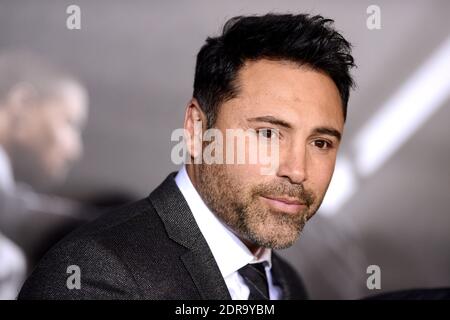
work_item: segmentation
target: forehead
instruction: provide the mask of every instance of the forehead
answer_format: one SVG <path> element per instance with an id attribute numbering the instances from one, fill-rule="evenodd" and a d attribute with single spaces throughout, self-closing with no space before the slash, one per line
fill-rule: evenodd
<path id="1" fill-rule="evenodd" d="M 342 104 L 338 89 L 331 78 L 324 73 L 313 69 L 307 66 L 300 66 L 292 62 L 284 61 L 275 61 L 263 59 L 255 61 L 248 61 L 241 69 L 238 76 L 238 96 L 224 104 L 223 111 L 231 113 L 234 117 L 243 116 L 256 116 L 269 114 L 289 121 L 294 127 L 299 125 L 304 126 L 308 123 L 312 125 L 332 125 L 339 128 L 343 127 L 343 119 Z"/>

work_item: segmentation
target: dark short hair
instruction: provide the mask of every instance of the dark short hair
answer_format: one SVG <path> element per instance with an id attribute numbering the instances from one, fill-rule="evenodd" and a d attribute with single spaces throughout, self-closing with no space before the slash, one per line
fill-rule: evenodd
<path id="1" fill-rule="evenodd" d="M 351 51 L 351 44 L 338 32 L 332 26 L 334 21 L 318 15 L 312 16 L 305 14 L 268 14 L 261 16 L 238 16 L 230 19 L 225 24 L 221 35 L 216 37 L 208 37 L 198 54 L 196 64 L 193 97 L 197 99 L 207 118 L 207 127 L 214 126 L 220 104 L 237 96 L 238 90 L 236 80 L 240 69 L 246 61 L 252 61 L 265 58 L 273 60 L 285 60 L 308 66 L 326 73 L 335 83 L 341 96 L 344 119 L 346 119 L 348 101 L 350 88 L 354 87 L 354 82 L 350 74 L 350 68 L 355 66 Z"/>

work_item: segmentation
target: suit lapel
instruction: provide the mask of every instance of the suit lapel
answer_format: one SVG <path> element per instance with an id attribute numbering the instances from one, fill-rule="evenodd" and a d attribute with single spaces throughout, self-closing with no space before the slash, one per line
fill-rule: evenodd
<path id="1" fill-rule="evenodd" d="M 222 300 L 231 298 L 221 273 L 205 239 L 202 234 L 190 210 L 188 205 L 174 180 L 176 172 L 172 172 L 163 183 L 150 194 L 149 198 L 165 226 L 167 232 L 170 238 L 189 250 L 180 257 L 183 262 L 199 292 L 202 299 L 213 299 Z"/>

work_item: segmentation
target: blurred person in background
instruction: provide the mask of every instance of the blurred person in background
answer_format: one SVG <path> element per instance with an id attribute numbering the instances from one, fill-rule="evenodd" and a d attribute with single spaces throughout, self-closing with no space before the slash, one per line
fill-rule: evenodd
<path id="1" fill-rule="evenodd" d="M 30 54 L 22 52 L 7 52 L 0 55 L 0 299 L 14 299 L 26 275 L 27 265 L 31 267 L 45 250 L 58 238 L 85 219 L 81 214 L 81 205 L 70 200 L 35 192 L 32 186 L 49 184 L 63 181 L 72 163 L 82 155 L 81 131 L 86 120 L 88 108 L 86 90 L 78 81 L 56 70 L 48 64 Z"/>

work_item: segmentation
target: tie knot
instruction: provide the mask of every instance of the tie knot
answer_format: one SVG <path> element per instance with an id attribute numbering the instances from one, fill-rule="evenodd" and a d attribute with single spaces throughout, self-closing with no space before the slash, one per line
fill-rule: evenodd
<path id="1" fill-rule="evenodd" d="M 249 300 L 269 300 L 269 293 L 267 279 L 265 269 L 263 263 L 256 263 L 252 264 L 248 264 L 240 269 L 239 268 L 239 273 L 242 277 L 247 285 L 250 291 Z"/>

